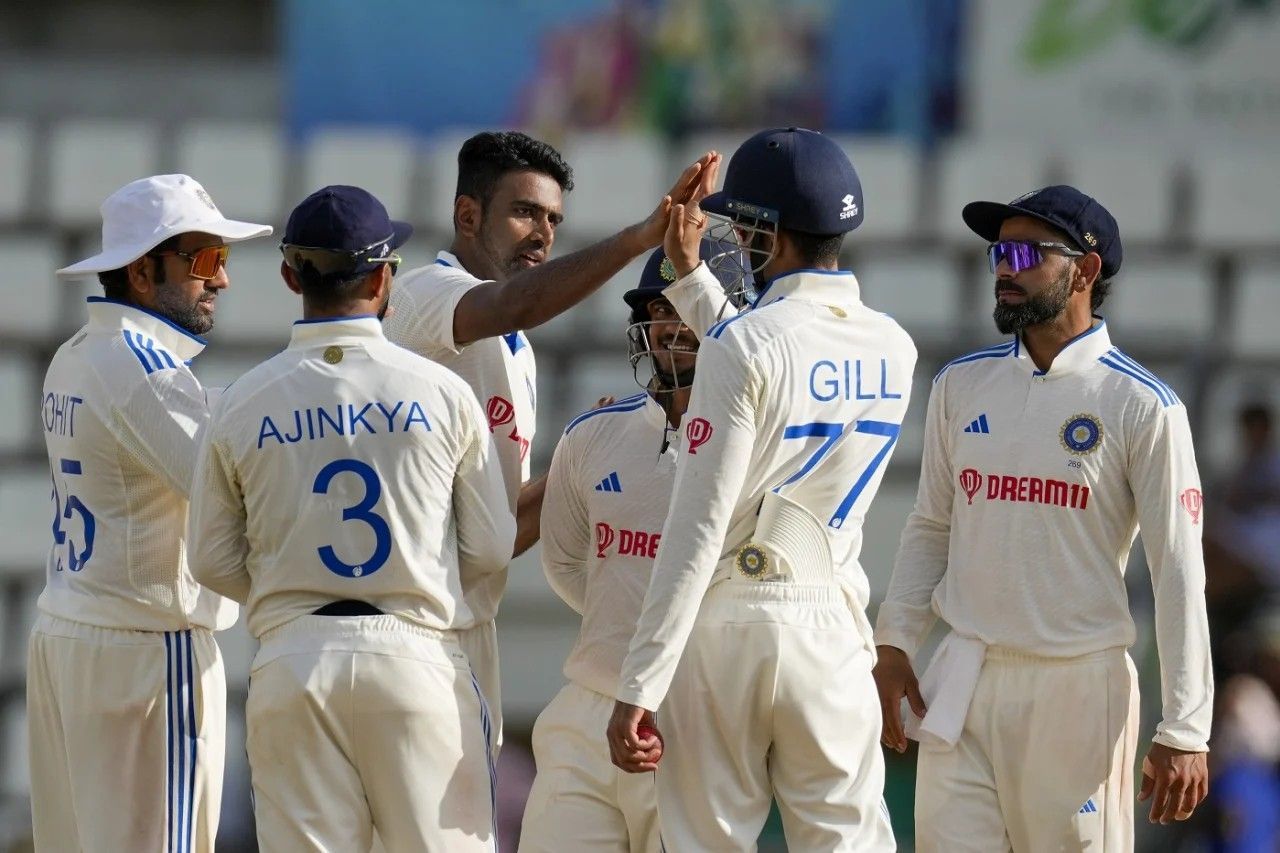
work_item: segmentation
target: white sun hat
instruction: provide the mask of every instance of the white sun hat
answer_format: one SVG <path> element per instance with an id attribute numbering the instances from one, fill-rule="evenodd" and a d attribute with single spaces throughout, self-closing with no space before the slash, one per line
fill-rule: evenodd
<path id="1" fill-rule="evenodd" d="M 129 183 L 108 197 L 101 206 L 102 223 L 102 251 L 91 257 L 56 271 L 59 276 L 70 277 L 118 269 L 138 259 L 171 237 L 188 232 L 202 232 L 215 235 L 230 243 L 271 235 L 272 226 L 226 219 L 220 212 L 210 196 L 198 182 L 187 175 L 172 174 L 148 177 Z"/>

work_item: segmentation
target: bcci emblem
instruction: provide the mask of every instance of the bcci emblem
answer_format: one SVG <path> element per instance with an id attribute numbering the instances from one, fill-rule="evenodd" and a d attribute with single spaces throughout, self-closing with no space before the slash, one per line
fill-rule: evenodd
<path id="1" fill-rule="evenodd" d="M 757 546 L 749 544 L 743 546 L 738 552 L 736 559 L 736 564 L 739 571 L 746 577 L 753 580 L 760 580 L 769 569 L 769 561 L 767 555 Z"/>
<path id="2" fill-rule="evenodd" d="M 668 282 L 675 282 L 677 278 L 676 270 L 672 261 L 669 257 L 664 257 L 660 263 L 658 272 L 661 279 Z"/>
<path id="3" fill-rule="evenodd" d="M 1068 419 L 1061 429 L 1061 444 L 1070 452 L 1077 455 L 1085 455 L 1096 449 L 1102 440 L 1103 430 L 1100 420 L 1092 415 L 1084 414 L 1079 414 Z"/>

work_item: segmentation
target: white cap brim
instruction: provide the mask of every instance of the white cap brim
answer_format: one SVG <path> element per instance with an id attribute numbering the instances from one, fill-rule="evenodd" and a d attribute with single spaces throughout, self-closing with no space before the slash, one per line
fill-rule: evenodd
<path id="1" fill-rule="evenodd" d="M 71 277 L 102 272 L 121 268 L 145 255 L 161 243 L 179 234 L 196 232 L 213 234 L 231 243 L 272 235 L 273 226 L 220 218 L 204 221 L 188 221 L 154 232 L 145 243 L 124 247 L 115 247 L 56 271 L 56 276 Z"/>

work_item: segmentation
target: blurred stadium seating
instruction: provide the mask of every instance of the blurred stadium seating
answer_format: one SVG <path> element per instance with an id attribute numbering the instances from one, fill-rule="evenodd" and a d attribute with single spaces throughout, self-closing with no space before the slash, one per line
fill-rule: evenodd
<path id="1" fill-rule="evenodd" d="M 961 139 L 929 151 L 893 138 L 840 137 L 861 174 L 866 193 L 867 223 L 847 241 L 845 263 L 861 276 L 866 302 L 896 317 L 916 338 L 921 354 L 909 423 L 867 527 L 863 562 L 872 581 L 873 603 L 883 595 L 903 521 L 913 501 L 929 382 L 940 363 L 997 337 L 989 321 L 990 280 L 980 242 L 960 222 L 959 207 L 976 198 L 1006 199 L 1053 180 L 1071 180 L 1106 201 L 1121 223 L 1127 249 L 1125 267 L 1104 310 L 1125 348 L 1169 381 L 1189 405 L 1207 480 L 1226 464 L 1233 450 L 1235 409 L 1246 397 L 1279 402 L 1280 334 L 1280 193 L 1275 192 L 1275 160 L 1270 152 L 1208 152 L 1194 161 L 1165 159 L 1141 147 L 1066 152 Z M 82 297 L 97 290 L 94 282 L 58 283 L 52 270 L 93 251 L 98 244 L 98 206 L 107 193 L 141 175 L 181 169 L 201 180 L 226 215 L 281 225 L 292 203 L 325 182 L 360 183 L 382 198 L 393 215 L 413 220 L 419 230 L 404 252 L 410 267 L 428 262 L 447 241 L 459 131 L 420 142 L 395 133 L 340 128 L 315 135 L 302 149 L 288 146 L 282 128 L 266 123 L 203 121 L 174 127 L 146 121 L 0 121 L 0 365 L 0 793 L 0 845 L 26 799 L 22 661 L 49 536 L 47 466 L 34 407 L 45 366 L 56 347 L 83 319 Z M 642 135 L 584 133 L 564 139 L 562 149 L 575 169 L 577 188 L 568 198 L 558 254 L 603 236 L 647 213 L 683 165 L 708 145 L 730 153 L 744 134 L 722 133 L 672 144 Z M 577 310 L 529 333 L 539 356 L 539 416 L 533 468 L 542 472 L 566 420 L 604 395 L 622 396 L 637 391 L 625 358 L 623 290 L 638 276 L 638 262 Z M 577 625 L 543 581 L 536 550 L 516 562 L 500 619 L 508 724 L 525 731 L 560 683 L 559 669 Z M 233 287 L 219 302 L 218 326 L 196 370 L 209 385 L 224 385 L 284 345 L 299 304 L 279 280 L 275 238 L 234 247 L 229 265 Z M 243 697 L 253 645 L 241 626 L 224 637 L 231 688 Z"/>

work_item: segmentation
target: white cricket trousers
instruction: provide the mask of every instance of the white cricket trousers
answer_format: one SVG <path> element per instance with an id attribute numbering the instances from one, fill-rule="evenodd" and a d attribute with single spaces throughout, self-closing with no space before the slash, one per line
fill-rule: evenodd
<path id="1" fill-rule="evenodd" d="M 34 849 L 51 853 L 143 851 L 213 852 L 220 811 L 225 751 L 226 686 L 221 655 L 211 633 L 203 627 L 164 633 L 100 628 L 40 614 L 33 629 L 28 652 L 27 695 Z"/>
<path id="2" fill-rule="evenodd" d="M 789 849 L 799 851 L 853 851 L 867 853 L 896 849 L 883 799 L 884 768 L 880 745 L 881 719 L 868 641 L 842 591 L 835 586 L 725 580 L 708 591 L 666 699 L 655 717 L 664 738 L 664 754 L 656 771 L 662 839 L 669 851 L 753 851 L 769 812 L 771 795 L 777 800 Z"/>
<path id="3" fill-rule="evenodd" d="M 661 850 L 658 821 L 655 778 L 653 773 L 629 774 L 613 766 L 604 734 L 614 706 L 614 699 L 570 682 L 556 695 L 534 724 L 532 744 L 538 770 L 524 811 L 519 850 L 524 853 L 657 853 Z"/>
<path id="4" fill-rule="evenodd" d="M 390 615 L 358 617 L 302 616 L 264 634 L 253 665 L 246 710 L 248 754 L 251 768 L 258 841 L 261 851 L 369 851 L 375 829 L 387 852 L 428 851 L 443 853 L 495 850 L 493 777 L 487 735 L 487 710 L 460 646 L 450 634 L 419 627 Z"/>
<path id="5" fill-rule="evenodd" d="M 1045 853 L 1063 851 L 1126 853 L 1133 850 L 1134 772 L 1139 702 L 1136 672 L 1123 647 L 1073 658 L 1041 658 L 991 646 L 987 653 L 960 739 L 952 750 L 922 744 L 918 759 L 915 820 L 917 852 L 922 853 Z"/>
<path id="6" fill-rule="evenodd" d="M 503 740 L 503 719 L 501 701 L 501 678 L 496 623 L 493 619 L 478 625 L 453 632 L 467 657 L 488 708 L 490 716 L 490 732 L 491 750 L 495 763 Z"/>

